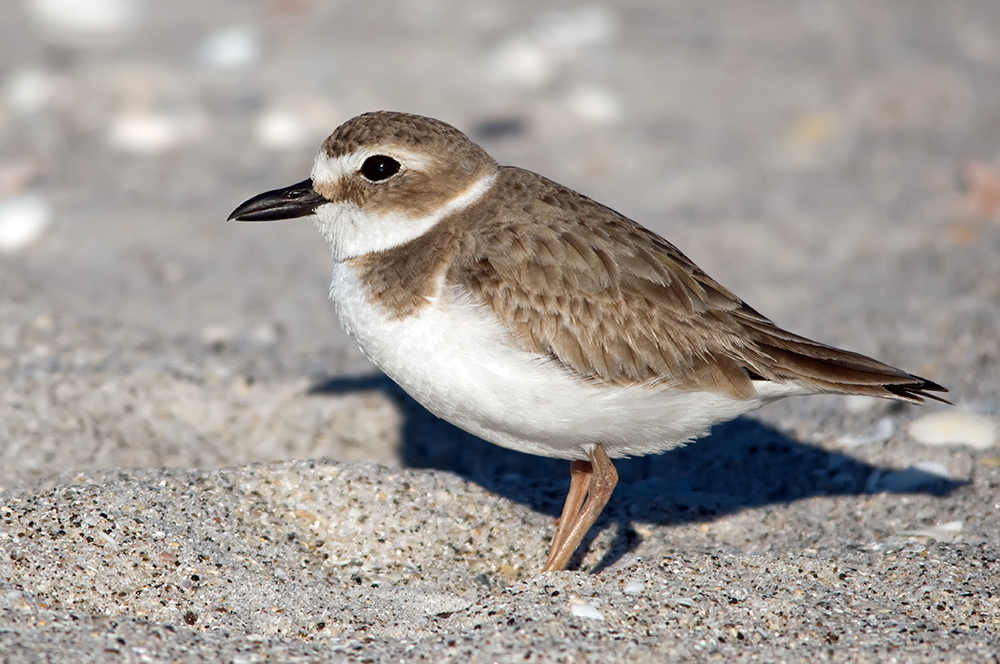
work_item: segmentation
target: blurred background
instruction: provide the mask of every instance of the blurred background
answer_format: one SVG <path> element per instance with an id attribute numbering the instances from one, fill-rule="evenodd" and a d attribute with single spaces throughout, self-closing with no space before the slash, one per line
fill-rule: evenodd
<path id="1" fill-rule="evenodd" d="M 1000 260 L 1000 3 L 990 0 L 863 2 L 764 0 L 579 3 L 541 1 L 378 0 L 364 3 L 307 1 L 8 0 L 0 12 L 0 488 L 59 471 L 108 466 L 223 466 L 262 460 L 327 456 L 400 465 L 407 407 L 383 383 L 335 381 L 374 372 L 340 329 L 328 299 L 329 251 L 309 223 L 239 224 L 225 222 L 230 210 L 252 195 L 307 178 L 317 146 L 339 123 L 363 111 L 390 108 L 433 116 L 458 126 L 503 163 L 527 167 L 588 194 L 666 236 L 715 277 L 781 324 L 827 342 L 856 349 L 944 383 L 963 407 L 995 417 L 1000 406 Z M 766 410 L 761 417 L 805 441 L 829 442 L 839 401 L 822 398 Z M 864 430 L 881 417 L 882 407 L 861 404 L 845 427 Z"/>

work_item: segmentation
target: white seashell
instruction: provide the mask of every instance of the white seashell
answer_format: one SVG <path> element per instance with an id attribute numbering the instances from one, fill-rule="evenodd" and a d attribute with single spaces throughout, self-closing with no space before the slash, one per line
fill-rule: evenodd
<path id="1" fill-rule="evenodd" d="M 646 588 L 645 584 L 641 582 L 637 582 L 633 581 L 626 584 L 623 589 L 623 594 L 640 594 L 644 592 Z"/>
<path id="2" fill-rule="evenodd" d="M 997 435 L 995 423 L 991 418 L 973 413 L 957 411 L 943 411 L 922 416 L 909 424 L 908 433 L 917 442 L 928 445 L 947 445 L 952 444 L 963 445 L 977 449 L 987 449 L 995 445 Z"/>
<path id="3" fill-rule="evenodd" d="M 118 44 L 133 31 L 140 21 L 144 3 L 139 0 L 29 0 L 26 4 L 27 11 L 41 36 L 51 42 L 64 46 L 98 48 Z"/>
<path id="4" fill-rule="evenodd" d="M 176 119 L 168 115 L 149 111 L 132 111 L 118 116 L 111 125 L 108 139 L 110 146 L 125 152 L 149 155 L 161 153 L 172 147 L 179 142 L 181 134 L 180 126 Z"/>
<path id="5" fill-rule="evenodd" d="M 595 86 L 580 86 L 571 91 L 567 96 L 565 102 L 568 109 L 581 120 L 597 124 L 606 124 L 619 120 L 622 115 L 621 105 L 615 95 L 608 90 Z"/>
<path id="6" fill-rule="evenodd" d="M 247 67 L 257 62 L 260 58 L 263 50 L 260 35 L 257 29 L 248 25 L 235 25 L 220 29 L 208 36 L 201 46 L 199 59 L 203 66 L 212 69 L 230 70 Z"/>
<path id="7" fill-rule="evenodd" d="M 570 599 L 571 607 L 571 612 L 574 616 L 604 621 L 604 618 L 600 611 L 594 606 L 578 598 Z"/>
<path id="8" fill-rule="evenodd" d="M 314 137 L 311 129 L 301 116 L 291 111 L 279 109 L 272 109 L 259 116 L 254 124 L 253 133 L 255 139 L 262 147 L 281 150 L 298 148 L 305 145 Z"/>
<path id="9" fill-rule="evenodd" d="M 869 432 L 856 436 L 844 435 L 837 438 L 838 443 L 841 447 L 850 448 L 863 446 L 883 442 L 889 439 L 895 431 L 896 427 L 893 421 L 889 418 L 881 418 Z"/>
<path id="10" fill-rule="evenodd" d="M 898 531 L 900 535 L 916 537 L 933 537 L 937 539 L 943 539 L 948 538 L 961 531 L 965 522 L 958 520 L 921 528 Z"/>
<path id="11" fill-rule="evenodd" d="M 52 208 L 48 200 L 38 193 L 29 192 L 17 195 L 0 201 L 0 251 L 12 253 L 22 250 L 37 242 L 49 227 L 52 217 Z"/>

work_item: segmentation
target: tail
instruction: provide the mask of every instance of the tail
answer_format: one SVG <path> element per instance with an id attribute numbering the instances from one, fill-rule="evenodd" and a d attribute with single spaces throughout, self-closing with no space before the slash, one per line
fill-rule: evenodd
<path id="1" fill-rule="evenodd" d="M 947 393 L 947 389 L 932 381 L 906 372 L 866 356 L 819 343 L 783 330 L 766 319 L 743 320 L 752 342 L 752 351 L 743 359 L 749 371 L 762 379 L 774 381 L 799 383 L 817 392 L 862 395 L 896 399 L 914 403 L 922 403 L 927 399 L 949 404 L 951 403 L 934 392 Z"/>

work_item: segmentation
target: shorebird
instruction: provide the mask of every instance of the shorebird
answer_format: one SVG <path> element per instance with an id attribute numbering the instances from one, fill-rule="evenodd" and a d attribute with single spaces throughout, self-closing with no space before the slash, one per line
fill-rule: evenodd
<path id="1" fill-rule="evenodd" d="M 782 329 L 709 276 L 667 240 L 602 204 L 533 172 L 499 164 L 461 131 L 437 119 L 385 111 L 362 114 L 340 125 L 322 145 L 308 180 L 250 198 L 229 217 L 248 222 L 310 217 L 331 247 L 334 263 L 330 292 L 343 326 L 373 363 L 432 413 L 477 436 L 507 448 L 572 461 L 570 487 L 543 571 L 563 570 L 605 506 L 618 480 L 612 458 L 659 453 L 706 435 L 711 426 L 787 396 L 826 393 L 868 395 L 918 403 L 946 390 L 938 384 L 862 355 L 815 342 Z"/>

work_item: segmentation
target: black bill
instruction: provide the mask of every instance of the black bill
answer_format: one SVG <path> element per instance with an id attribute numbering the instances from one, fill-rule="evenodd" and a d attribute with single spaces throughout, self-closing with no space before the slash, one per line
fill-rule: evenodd
<path id="1" fill-rule="evenodd" d="M 307 179 L 294 185 L 260 194 L 244 202 L 231 213 L 227 220 L 248 221 L 271 221 L 289 219 L 312 215 L 317 207 L 327 201 L 313 188 L 312 181 Z"/>

